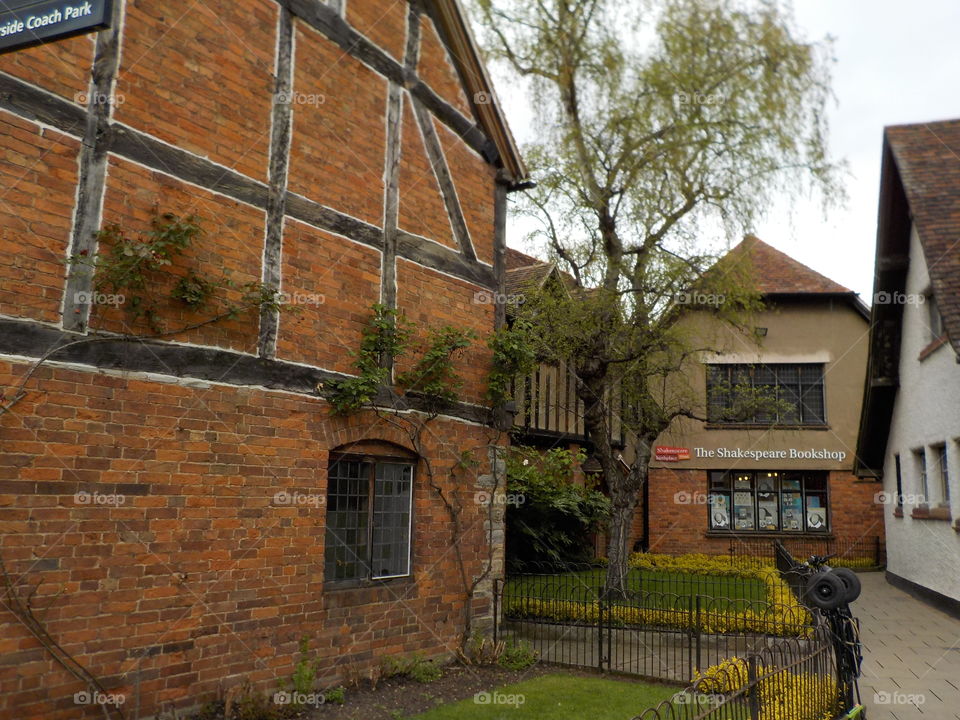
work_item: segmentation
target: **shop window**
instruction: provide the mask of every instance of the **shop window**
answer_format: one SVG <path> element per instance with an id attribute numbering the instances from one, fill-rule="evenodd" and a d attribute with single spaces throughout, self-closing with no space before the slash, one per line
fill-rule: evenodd
<path id="1" fill-rule="evenodd" d="M 384 458 L 335 454 L 331 456 L 328 474 L 325 544 L 325 578 L 326 582 L 374 580 L 402 577 L 410 574 L 411 552 L 411 524 L 414 466 L 413 460 L 405 458 Z"/>
<path id="2" fill-rule="evenodd" d="M 823 378 L 824 364 L 775 364 L 767 365 L 715 364 L 707 366 L 707 405 L 709 422 L 717 424 L 800 425 L 822 425 L 826 423 Z"/>
<path id="3" fill-rule="evenodd" d="M 769 471 L 711 471 L 709 475 L 709 529 L 714 530 L 731 530 L 737 532 L 829 532 L 829 509 L 826 473 Z"/>

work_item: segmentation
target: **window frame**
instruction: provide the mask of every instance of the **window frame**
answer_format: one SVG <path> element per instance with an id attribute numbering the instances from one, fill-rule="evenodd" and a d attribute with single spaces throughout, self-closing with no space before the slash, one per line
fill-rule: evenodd
<path id="1" fill-rule="evenodd" d="M 903 513 L 903 487 L 902 480 L 901 457 L 899 453 L 894 453 L 895 469 L 895 488 L 896 492 L 895 505 L 895 512 Z"/>
<path id="2" fill-rule="evenodd" d="M 707 470 L 707 532 L 736 535 L 743 534 L 762 536 L 780 535 L 797 536 L 808 535 L 823 536 L 832 534 L 832 502 L 830 490 L 829 473 L 825 471 L 760 469 L 762 470 Z M 802 526 L 797 529 L 784 529 L 784 494 L 792 495 L 799 494 L 800 505 L 799 509 Z M 736 527 L 736 493 L 748 493 L 752 496 L 750 505 L 752 528 Z M 824 527 L 819 529 L 808 527 L 808 497 L 821 497 L 823 502 Z M 775 495 L 776 511 L 776 528 L 759 527 L 761 510 L 770 506 L 762 507 L 760 503 L 769 501 L 759 496 L 770 494 Z M 727 520 L 725 527 L 714 522 L 720 506 L 726 507 Z M 760 486 L 765 481 L 771 483 L 773 490 L 763 490 Z M 798 488 L 786 487 L 785 481 L 800 483 Z M 714 502 L 717 497 L 724 497 L 723 503 Z"/>
<path id="3" fill-rule="evenodd" d="M 945 442 L 934 445 L 930 448 L 935 454 L 938 490 L 939 493 L 938 502 L 941 507 L 949 507 L 950 503 L 949 470 L 947 452 L 947 445 Z"/>
<path id="4" fill-rule="evenodd" d="M 734 427 L 739 426 L 776 427 L 828 427 L 827 398 L 825 382 L 826 363 L 705 363 L 705 375 L 707 427 Z M 773 388 L 776 402 L 783 400 L 796 404 L 796 418 L 784 417 L 782 409 L 777 409 L 776 418 L 768 409 L 755 412 L 749 417 L 728 419 L 723 415 L 730 410 L 731 403 L 727 393 L 716 388 L 717 380 L 721 381 L 731 388 L 739 384 L 742 378 L 747 378 L 752 388 L 763 387 Z M 819 389 L 819 419 L 805 417 L 808 404 L 805 400 L 813 387 Z M 808 368 L 817 368 L 817 381 L 804 380 L 804 370 Z M 759 376 L 767 373 L 772 373 L 774 381 Z M 717 372 L 724 376 L 717 378 Z M 715 399 L 720 395 L 720 403 Z M 791 379 L 788 374 L 795 375 Z M 787 398 L 788 393 L 793 397 Z"/>
<path id="5" fill-rule="evenodd" d="M 412 579 L 414 574 L 414 521 L 416 482 L 418 461 L 414 455 L 331 452 L 327 463 L 328 480 L 324 519 L 324 556 L 323 563 L 324 585 L 334 587 L 353 587 L 378 584 Z M 367 478 L 367 501 L 366 554 L 360 563 L 366 572 L 360 576 L 345 578 L 328 577 L 327 553 L 329 526 L 328 519 L 330 511 L 330 479 L 333 468 L 341 461 L 354 462 L 369 466 L 369 474 Z M 373 569 L 374 555 L 374 521 L 376 510 L 376 493 L 377 467 L 384 464 L 405 466 L 410 468 L 410 487 L 407 511 L 406 573 L 391 575 L 375 575 Z"/>
<path id="6" fill-rule="evenodd" d="M 945 330 L 942 313 L 940 312 L 938 303 L 935 295 L 929 290 L 924 296 L 924 300 L 927 310 L 926 324 L 929 333 L 928 338 L 928 342 L 935 342 L 941 338 L 944 334 Z"/>
<path id="7" fill-rule="evenodd" d="M 917 483 L 918 495 L 921 499 L 920 504 L 929 506 L 930 499 L 928 471 L 925 454 L 925 447 L 912 450 L 912 453 L 917 474 Z"/>

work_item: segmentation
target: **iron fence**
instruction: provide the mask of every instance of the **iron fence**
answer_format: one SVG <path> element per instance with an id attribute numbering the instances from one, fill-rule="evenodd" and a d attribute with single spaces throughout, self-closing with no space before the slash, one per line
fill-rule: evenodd
<path id="1" fill-rule="evenodd" d="M 681 692 L 636 716 L 634 720 L 819 720 L 836 717 L 846 708 L 847 681 L 839 670 L 834 650 L 833 631 L 828 623 L 820 617 L 817 626 L 810 638 L 781 638 L 751 654 L 731 659 L 697 679 Z"/>
<path id="2" fill-rule="evenodd" d="M 879 536 L 870 538 L 841 539 L 829 538 L 779 538 L 779 542 L 785 546 L 793 558 L 803 560 L 813 555 L 836 555 L 831 564 L 839 566 L 847 565 L 860 568 L 878 568 L 884 566 L 886 561 L 883 544 Z M 729 554 L 734 561 L 740 563 L 750 563 L 758 560 L 772 562 L 775 558 L 775 547 L 777 540 L 752 537 L 736 537 L 730 539 Z"/>
<path id="3" fill-rule="evenodd" d="M 677 573 L 633 572 L 627 577 L 627 594 L 613 598 L 603 593 L 604 567 L 567 565 L 564 572 L 519 575 L 497 584 L 495 638 L 509 637 L 527 642 L 544 662 L 622 672 L 650 678 L 687 683 L 695 678 L 696 672 L 732 656 L 744 656 L 767 647 L 772 636 L 812 636 L 814 617 L 799 605 L 780 605 L 767 601 L 764 584 L 739 577 L 707 577 Z"/>

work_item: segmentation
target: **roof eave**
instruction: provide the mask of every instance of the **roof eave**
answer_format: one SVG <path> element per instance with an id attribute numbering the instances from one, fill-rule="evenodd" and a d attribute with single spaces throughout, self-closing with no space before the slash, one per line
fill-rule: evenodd
<path id="1" fill-rule="evenodd" d="M 447 41 L 451 46 L 451 54 L 467 91 L 468 98 L 482 129 L 497 148 L 500 161 L 507 175 L 505 179 L 507 185 L 518 186 L 528 179 L 529 174 L 503 112 L 484 63 L 480 56 L 478 46 L 459 0 L 433 0 L 437 20 Z M 477 98 L 485 98 L 487 102 L 478 102 Z"/>

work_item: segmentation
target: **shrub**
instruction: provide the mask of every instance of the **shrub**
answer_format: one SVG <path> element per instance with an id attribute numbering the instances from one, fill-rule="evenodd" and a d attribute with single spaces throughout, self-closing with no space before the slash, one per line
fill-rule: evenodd
<path id="1" fill-rule="evenodd" d="M 748 664 L 746 660 L 735 656 L 727 659 L 696 674 L 692 688 L 697 693 L 716 693 L 728 695 L 746 690 L 745 694 L 756 692 L 759 700 L 760 720 L 808 720 L 813 717 L 823 720 L 832 720 L 840 710 L 838 690 L 836 679 L 829 675 L 806 672 L 793 672 L 768 666 L 758 662 L 756 666 L 757 681 L 753 689 L 749 688 Z"/>
<path id="2" fill-rule="evenodd" d="M 341 705 L 343 705 L 345 701 L 345 691 L 344 687 L 341 686 L 327 690 L 324 696 L 325 703 L 331 703 Z"/>
<path id="3" fill-rule="evenodd" d="M 443 672 L 441 667 L 437 662 L 426 659 L 417 653 L 409 657 L 387 657 L 382 660 L 382 677 L 386 678 L 395 677 L 407 677 L 421 683 L 429 683 L 439 679 Z"/>
<path id="4" fill-rule="evenodd" d="M 519 671 L 527 668 L 531 666 L 536 662 L 537 654 L 526 641 L 515 642 L 511 639 L 506 642 L 502 653 L 497 661 L 500 666 L 510 670 Z"/>
<path id="5" fill-rule="evenodd" d="M 649 625 L 698 630 L 702 632 L 719 634 L 734 632 L 771 634 L 785 636 L 807 636 L 811 630 L 809 613 L 797 600 L 790 589 L 773 566 L 757 564 L 737 564 L 728 556 L 711 556 L 700 554 L 677 556 L 638 554 L 631 556 L 630 564 L 632 568 L 697 574 L 732 576 L 763 581 L 766 589 L 767 602 L 743 609 L 692 614 L 685 608 L 640 607 L 613 605 L 605 610 L 604 620 L 616 625 Z M 600 618 L 599 602 L 583 602 L 519 597 L 504 602 L 504 612 L 508 617 L 552 620 L 556 621 L 595 624 Z"/>
<path id="6" fill-rule="evenodd" d="M 556 448 L 543 452 L 531 447 L 513 446 L 505 454 L 508 494 L 523 501 L 507 505 L 506 524 L 508 556 L 507 561 L 511 568 L 521 569 L 528 563 L 560 564 L 590 559 L 592 552 L 589 537 L 609 516 L 609 500 L 595 488 L 584 486 L 574 479 L 575 470 L 586 459 L 583 453 Z"/>

